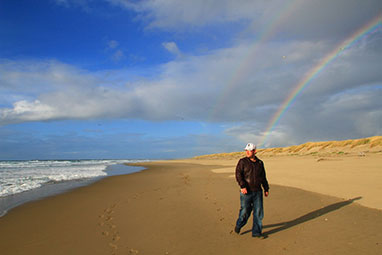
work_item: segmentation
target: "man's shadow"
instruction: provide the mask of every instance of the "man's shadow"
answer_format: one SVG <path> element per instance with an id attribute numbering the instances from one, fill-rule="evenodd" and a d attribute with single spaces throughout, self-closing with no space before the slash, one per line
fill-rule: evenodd
<path id="1" fill-rule="evenodd" d="M 271 224 L 263 226 L 263 228 L 270 228 L 279 226 L 280 227 L 264 232 L 263 233 L 263 238 L 267 238 L 269 235 L 274 234 L 278 232 L 295 226 L 305 222 L 309 221 L 333 211 L 337 210 L 354 202 L 354 201 L 362 199 L 362 197 L 358 197 L 344 201 L 332 204 L 320 209 L 311 212 L 297 218 L 293 220 L 274 224 Z M 251 232 L 251 230 L 241 233 L 244 234 Z"/>

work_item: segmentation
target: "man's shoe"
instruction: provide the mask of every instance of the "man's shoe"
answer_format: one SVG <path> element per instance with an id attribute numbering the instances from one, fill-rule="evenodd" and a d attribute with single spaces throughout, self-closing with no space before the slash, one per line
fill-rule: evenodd
<path id="1" fill-rule="evenodd" d="M 234 230 L 235 232 L 235 233 L 239 234 L 240 232 L 240 228 L 236 226 Z"/>
<path id="2" fill-rule="evenodd" d="M 268 238 L 268 236 L 263 234 L 254 234 L 256 235 L 252 234 L 252 237 L 256 238 L 260 238 L 264 239 Z"/>

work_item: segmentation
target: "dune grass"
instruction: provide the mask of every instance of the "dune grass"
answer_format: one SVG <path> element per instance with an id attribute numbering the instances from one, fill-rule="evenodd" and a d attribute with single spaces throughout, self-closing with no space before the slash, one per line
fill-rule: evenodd
<path id="1" fill-rule="evenodd" d="M 280 147 L 260 149 L 257 151 L 259 155 L 273 156 L 274 155 L 317 155 L 325 153 L 329 153 L 339 155 L 345 155 L 353 153 L 359 153 L 361 148 L 363 153 L 369 152 L 371 148 L 373 152 L 382 152 L 382 136 L 375 136 L 371 137 L 358 139 L 337 141 L 331 141 L 309 142 L 303 144 L 286 147 Z M 193 158 L 197 159 L 237 159 L 245 156 L 245 152 L 231 152 L 229 153 L 221 153 L 197 156 Z"/>

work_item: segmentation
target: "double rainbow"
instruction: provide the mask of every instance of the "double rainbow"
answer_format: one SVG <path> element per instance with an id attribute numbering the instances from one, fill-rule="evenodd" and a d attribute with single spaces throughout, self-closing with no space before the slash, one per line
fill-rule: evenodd
<path id="1" fill-rule="evenodd" d="M 283 102 L 277 111 L 270 120 L 267 126 L 266 130 L 263 134 L 258 144 L 259 148 L 263 146 L 271 132 L 274 128 L 279 122 L 283 115 L 293 103 L 302 90 L 307 87 L 312 80 L 324 69 L 345 50 L 350 47 L 355 43 L 361 38 L 373 32 L 377 29 L 382 25 L 382 15 L 380 14 L 374 18 L 355 32 L 349 37 L 334 48 L 334 50 L 328 53 L 318 64 L 308 71 L 294 88 L 288 96 Z"/>
<path id="2" fill-rule="evenodd" d="M 252 70 L 252 62 L 262 45 L 270 39 L 278 30 L 281 24 L 283 24 L 293 12 L 296 8 L 303 0 L 291 0 L 289 1 L 284 1 L 284 4 L 278 8 L 278 11 L 274 13 L 270 19 L 270 22 L 267 23 L 262 31 L 257 35 L 257 39 L 250 45 L 248 52 L 244 58 L 237 66 L 231 78 L 227 82 L 224 86 L 222 93 L 219 94 L 214 105 L 211 109 L 208 115 L 211 119 L 217 115 L 219 110 L 223 108 L 224 105 L 227 101 L 231 94 L 233 89 L 239 84 L 240 84 L 242 79 Z M 246 30 L 252 30 L 252 25 Z"/>

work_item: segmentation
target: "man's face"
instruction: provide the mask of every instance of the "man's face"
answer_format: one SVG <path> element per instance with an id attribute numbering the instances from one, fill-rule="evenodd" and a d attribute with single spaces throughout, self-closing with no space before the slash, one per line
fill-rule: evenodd
<path id="1" fill-rule="evenodd" d="M 249 156 L 249 158 L 254 156 L 255 152 L 255 150 L 249 151 L 250 150 L 246 150 L 246 154 L 248 158 Z"/>

